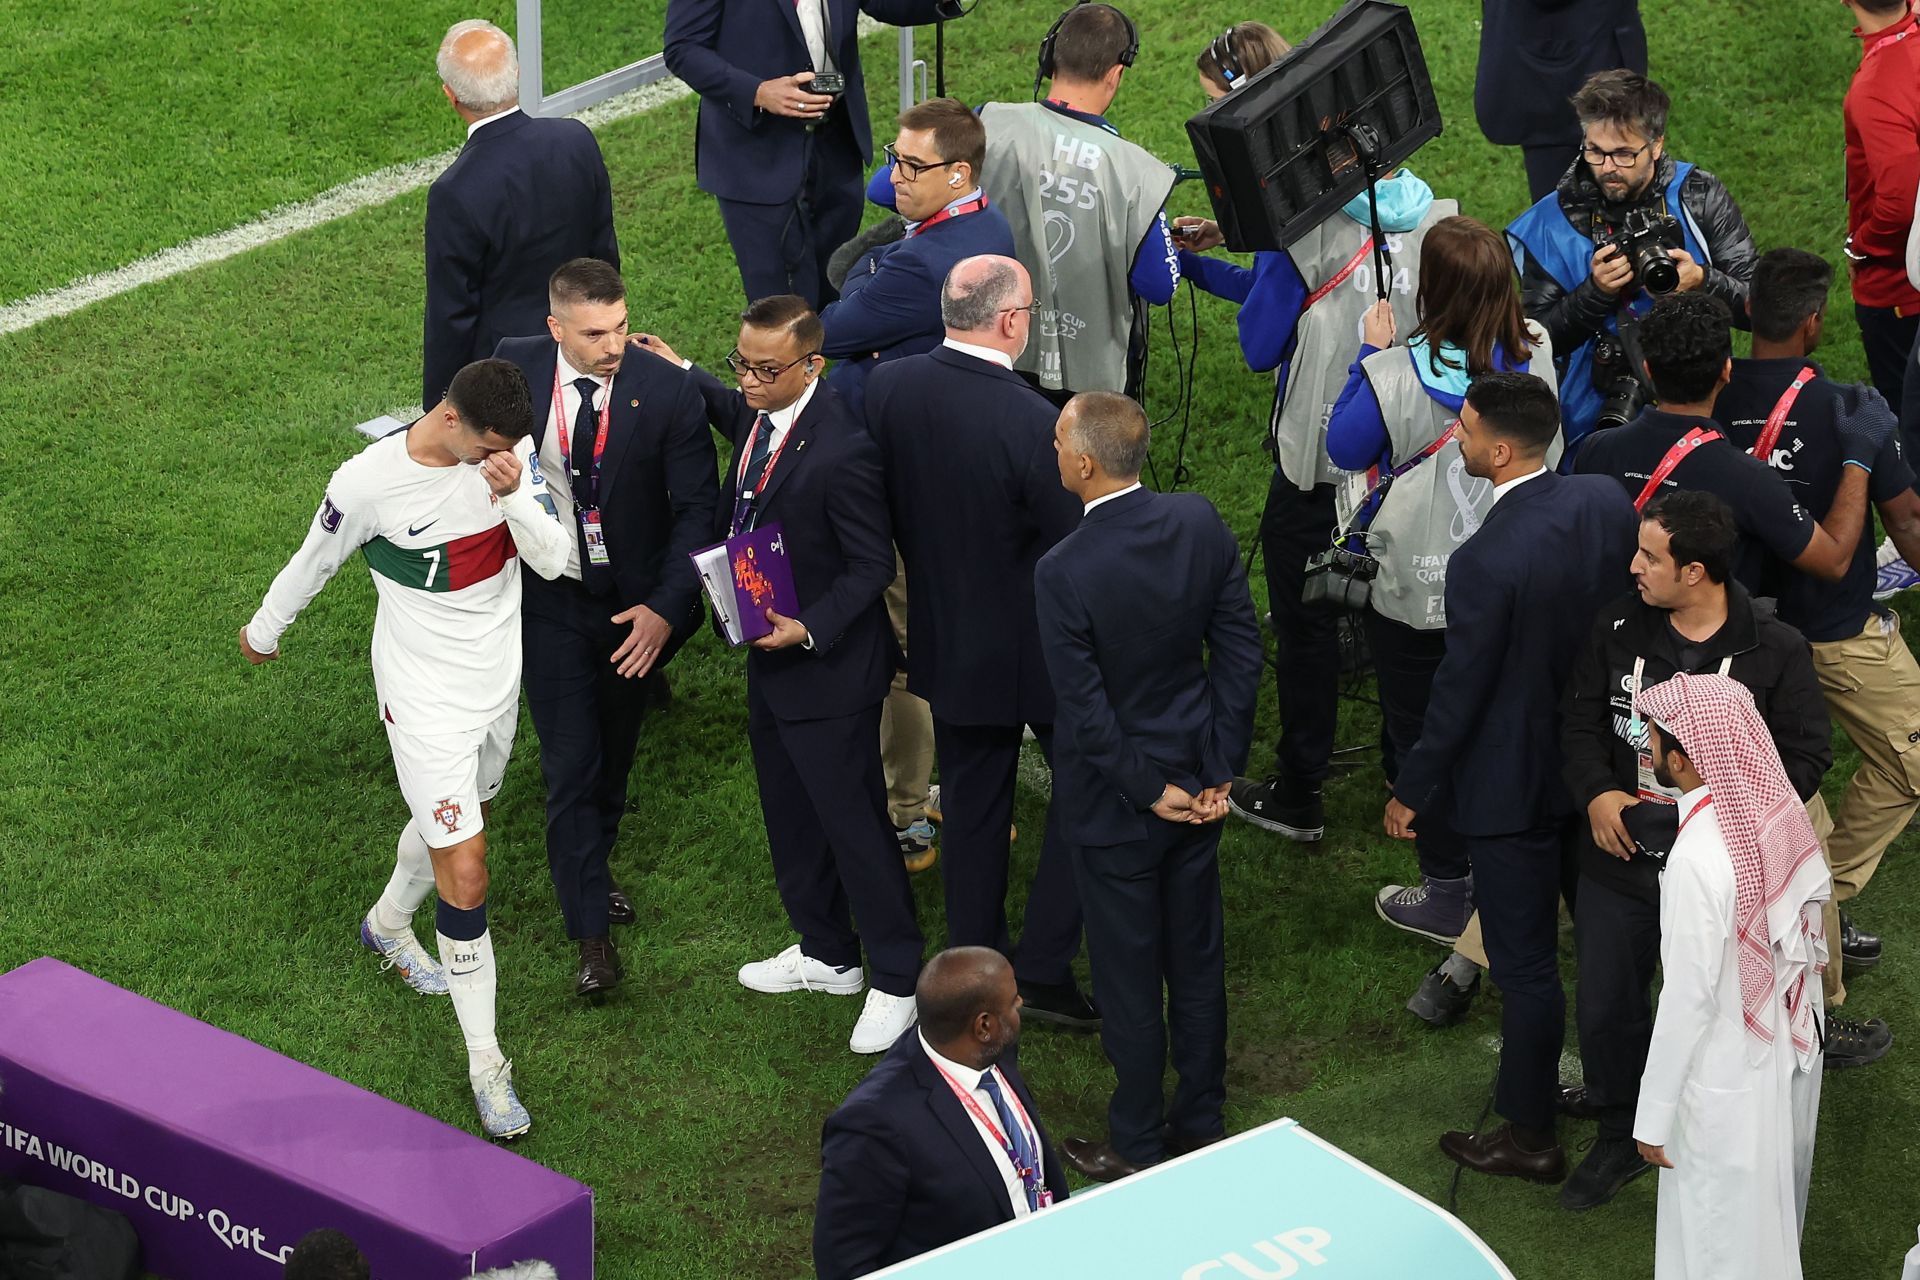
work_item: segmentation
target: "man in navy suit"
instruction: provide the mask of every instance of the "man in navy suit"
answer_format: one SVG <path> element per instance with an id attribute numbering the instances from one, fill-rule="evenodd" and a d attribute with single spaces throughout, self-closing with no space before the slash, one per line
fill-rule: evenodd
<path id="1" fill-rule="evenodd" d="M 1417 744 L 1401 762 L 1384 818 L 1388 835 L 1411 840 L 1420 815 L 1443 810 L 1468 842 L 1491 977 L 1503 992 L 1502 1043 L 1495 1108 L 1508 1122 L 1484 1134 L 1448 1132 L 1440 1147 L 1455 1162 L 1483 1172 L 1557 1183 L 1566 1176 L 1565 1154 L 1554 1133 L 1559 1060 L 1564 1040 L 1565 1002 L 1557 965 L 1558 900 L 1572 894 L 1575 807 L 1561 777 L 1558 713 L 1562 691 L 1600 607 L 1624 591 L 1638 536 L 1638 515 L 1618 484 L 1600 477 L 1562 476 L 1546 468 L 1547 451 L 1559 429 L 1559 407 L 1548 384 L 1529 374 L 1483 375 L 1468 391 L 1457 429 L 1468 474 L 1494 482 L 1492 505 L 1479 530 L 1453 554 L 1445 591 L 1447 645 Z"/>
<path id="2" fill-rule="evenodd" d="M 438 53 L 438 69 L 448 101 L 467 126 L 467 141 L 454 163 L 429 187 L 425 236 L 426 289 L 422 405 L 436 405 L 459 368 L 492 354 L 501 339 L 539 332 L 548 313 L 547 283 L 555 268 L 583 255 L 619 265 L 608 174 L 592 130 L 575 119 L 527 117 L 518 107 L 518 64 L 512 40 L 490 22 L 461 21 L 449 30 Z"/>
<path id="3" fill-rule="evenodd" d="M 978 947 L 958 947 L 939 953 L 928 962 L 916 988 L 920 1031 L 904 1036 L 824 1123 L 813 1247 L 818 1280 L 851 1280 L 1065 1200 L 1069 1189 L 1014 1058 L 1021 1025 L 1021 1003 L 1012 969 L 998 952 Z"/>
<path id="4" fill-rule="evenodd" d="M 740 383 L 736 392 L 697 366 L 690 369 L 712 425 L 729 441 L 734 461 L 718 512 L 720 537 L 778 524 L 799 606 L 792 618 L 767 609 L 773 632 L 752 641 L 747 656 L 748 724 L 775 881 L 799 943 L 739 970 L 739 982 L 753 991 L 858 994 L 863 988 L 862 943 L 873 971 L 866 1004 L 849 1043 L 855 1053 L 883 1053 L 914 1021 L 913 994 L 923 947 L 905 867 L 888 817 L 879 747 L 880 712 L 894 669 L 893 636 L 881 599 L 896 570 L 879 456 L 870 438 L 831 386 L 821 386 L 821 321 L 802 297 L 778 294 L 747 307 L 729 363 Z M 677 365 L 679 356 L 656 336 L 640 335 L 638 343 Z"/>
<path id="5" fill-rule="evenodd" d="M 841 297 L 820 314 L 827 331 L 822 352 L 839 362 L 828 379 L 858 412 L 863 406 L 865 380 L 874 364 L 901 356 L 926 352 L 940 345 L 944 333 L 939 296 L 949 270 L 964 258 L 980 255 L 1014 256 L 1014 238 L 1006 219 L 978 186 L 977 175 L 985 154 L 986 132 L 978 117 L 959 101 L 941 97 L 915 105 L 901 114 L 888 172 L 896 209 L 906 222 L 906 237 L 877 247 L 853 263 L 841 287 Z"/>
<path id="6" fill-rule="evenodd" d="M 1097 391 L 1076 396 L 1058 418 L 1055 440 L 1061 483 L 1086 509 L 1081 525 L 1044 555 L 1034 570 L 1040 640 L 1057 699 L 1055 790 L 1083 907 L 1103 1045 L 1116 1074 L 1107 1142 L 1066 1138 L 1066 1161 L 1085 1176 L 1106 1182 L 1224 1137 L 1226 1007 L 1218 846 L 1230 783 L 1246 762 L 1265 655 L 1236 540 L 1208 500 L 1197 494 L 1158 495 L 1138 482 L 1151 439 L 1145 412 L 1127 396 Z M 1162 1091 L 1170 1041 L 1178 1083 L 1170 1108 Z"/>
<path id="7" fill-rule="evenodd" d="M 816 305 L 830 295 L 825 268 L 831 253 L 858 231 L 865 171 L 873 152 L 867 100 L 859 59 L 857 23 L 861 12 L 895 25 L 922 24 L 961 15 L 953 0 L 669 0 L 664 33 L 664 55 L 668 68 L 700 95 L 695 157 L 698 187 L 717 198 L 748 300 L 794 292 Z M 814 92 L 810 84 L 819 73 L 844 76 L 844 93 Z"/>
<path id="8" fill-rule="evenodd" d="M 712 542 L 718 467 L 702 401 L 686 373 L 658 359 L 623 360 L 628 341 L 625 285 L 616 269 L 601 260 L 582 258 L 565 263 L 551 276 L 547 336 L 506 338 L 495 353 L 522 368 L 535 400 L 534 455 L 572 543 L 564 573 L 525 594 L 523 604 L 524 687 L 536 731 L 548 796 L 546 832 L 551 876 L 568 934 L 580 946 L 576 994 L 598 999 L 620 981 L 618 958 L 609 936 L 613 891 L 607 863 L 626 804 L 627 784 L 646 700 L 641 681 L 667 661 L 698 623 L 699 586 L 688 554 Z M 623 923 L 633 919 L 622 894 Z"/>
<path id="9" fill-rule="evenodd" d="M 1034 296 L 1026 270 L 1010 257 L 967 258 L 953 268 L 941 292 L 946 341 L 932 352 L 883 363 L 869 379 L 865 416 L 883 457 L 894 531 L 908 579 L 909 690 L 930 704 L 941 784 L 943 872 L 948 935 L 954 945 L 989 945 L 1013 957 L 1029 1016 L 1082 1029 L 1098 1026 L 1098 1015 L 1075 985 L 1071 965 L 1079 946 L 1080 912 L 1056 805 L 1051 805 L 1017 955 L 1012 949 L 1006 915 L 1010 829 L 1023 727 L 1030 727 L 1050 759 L 1054 698 L 1039 648 L 1032 570 L 1040 556 L 1079 522 L 1080 506 L 1060 485 L 1051 446 L 1056 409 L 1011 369 L 1027 340 Z"/>

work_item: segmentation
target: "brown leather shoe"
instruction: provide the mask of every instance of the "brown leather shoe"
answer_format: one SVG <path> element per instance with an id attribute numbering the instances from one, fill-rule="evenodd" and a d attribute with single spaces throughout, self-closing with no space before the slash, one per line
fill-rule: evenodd
<path id="1" fill-rule="evenodd" d="M 608 905 L 608 916 L 610 924 L 621 925 L 633 925 L 638 917 L 629 896 L 616 889 L 609 892 Z"/>
<path id="2" fill-rule="evenodd" d="M 1471 1170 L 1497 1176 L 1515 1176 L 1542 1183 L 1557 1184 L 1565 1179 L 1567 1172 L 1564 1147 L 1557 1143 L 1541 1151 L 1528 1151 L 1521 1148 L 1513 1137 L 1511 1124 L 1504 1124 L 1482 1135 L 1452 1130 L 1442 1135 L 1439 1144 L 1441 1151 L 1457 1163 Z"/>
<path id="3" fill-rule="evenodd" d="M 1185 1155 L 1222 1141 L 1226 1137 L 1224 1133 L 1203 1137 L 1178 1134 L 1166 1130 L 1163 1134 L 1163 1145 L 1168 1158 Z"/>
<path id="4" fill-rule="evenodd" d="M 1063 1143 L 1064 1158 L 1070 1167 L 1091 1180 L 1104 1183 L 1112 1182 L 1139 1172 L 1143 1166 L 1134 1165 L 1116 1152 L 1107 1142 L 1068 1136 Z"/>
<path id="5" fill-rule="evenodd" d="M 597 1000 L 618 986 L 622 976 L 617 954 L 609 938 L 601 937 L 579 940 L 579 970 L 576 983 L 576 995 Z"/>

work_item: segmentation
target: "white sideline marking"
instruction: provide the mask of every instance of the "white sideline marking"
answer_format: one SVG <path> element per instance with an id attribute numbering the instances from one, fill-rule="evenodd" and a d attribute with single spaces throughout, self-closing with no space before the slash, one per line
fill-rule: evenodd
<path id="1" fill-rule="evenodd" d="M 457 147 L 425 159 L 384 168 L 332 188 L 308 200 L 279 207 L 250 222 L 182 243 L 109 271 L 83 277 L 68 284 L 0 306 L 0 336 L 18 332 L 42 322 L 76 312 L 92 304 L 224 259 L 383 203 L 431 184 L 460 153 Z M 572 115 L 594 129 L 693 94 L 690 88 L 677 78 L 669 77 L 578 111 Z M 862 14 L 859 29 L 863 37 L 884 26 Z"/>

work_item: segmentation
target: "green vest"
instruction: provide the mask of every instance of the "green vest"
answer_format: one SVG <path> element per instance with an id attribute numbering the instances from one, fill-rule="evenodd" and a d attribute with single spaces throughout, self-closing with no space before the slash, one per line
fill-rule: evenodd
<path id="1" fill-rule="evenodd" d="M 1015 368 L 1035 375 L 1049 390 L 1123 390 L 1135 306 L 1127 278 L 1137 249 L 1153 225 L 1174 183 L 1174 172 L 1143 149 L 1111 132 L 1037 104 L 989 103 L 979 113 L 988 135 L 982 186 L 1011 223 L 1018 258 L 1030 273 L 1039 310 L 1033 320 L 1031 340 Z"/>

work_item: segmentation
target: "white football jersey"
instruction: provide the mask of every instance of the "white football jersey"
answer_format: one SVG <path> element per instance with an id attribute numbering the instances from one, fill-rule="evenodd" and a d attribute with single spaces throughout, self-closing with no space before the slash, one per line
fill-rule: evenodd
<path id="1" fill-rule="evenodd" d="M 516 707 L 521 671 L 519 557 L 550 578 L 565 564 L 570 539 L 555 517 L 530 437 L 513 450 L 522 465 L 520 485 L 507 499 L 496 499 L 477 465 L 427 466 L 408 454 L 405 431 L 377 441 L 336 469 L 302 547 L 277 577 L 248 627 L 248 642 L 259 653 L 273 652 L 297 615 L 355 550 L 363 552 L 379 595 L 370 652 L 382 718 L 413 735 L 481 729 Z"/>

